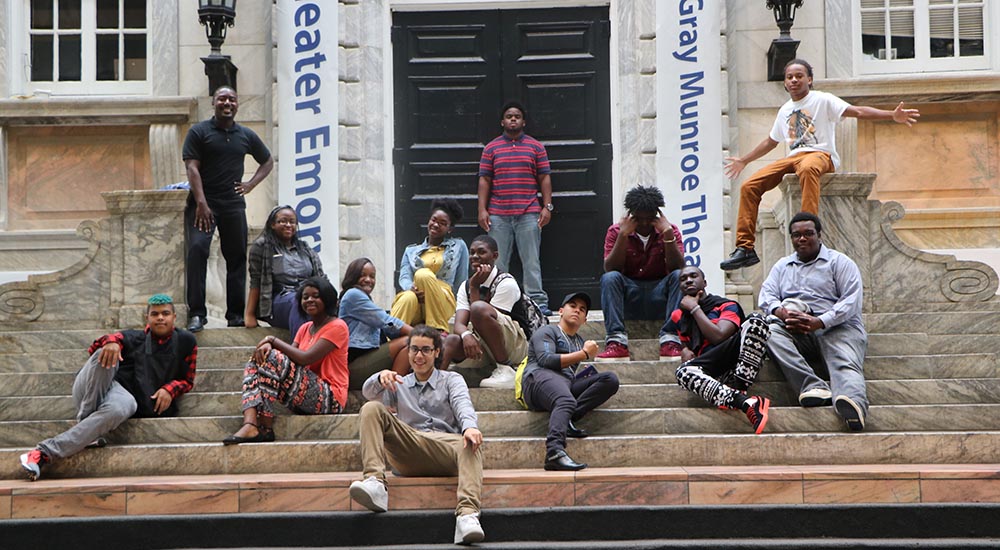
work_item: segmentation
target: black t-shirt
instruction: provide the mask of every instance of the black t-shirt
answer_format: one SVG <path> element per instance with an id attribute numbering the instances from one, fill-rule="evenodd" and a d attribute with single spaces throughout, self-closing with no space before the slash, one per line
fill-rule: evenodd
<path id="1" fill-rule="evenodd" d="M 235 192 L 235 183 L 243 180 L 245 155 L 250 154 L 259 165 L 271 158 L 271 153 L 256 133 L 245 127 L 235 123 L 228 129 L 217 127 L 214 118 L 194 124 L 188 132 L 183 147 L 182 157 L 185 161 L 190 159 L 200 161 L 200 172 L 205 196 L 210 208 L 223 210 L 246 207 L 244 198 Z"/>

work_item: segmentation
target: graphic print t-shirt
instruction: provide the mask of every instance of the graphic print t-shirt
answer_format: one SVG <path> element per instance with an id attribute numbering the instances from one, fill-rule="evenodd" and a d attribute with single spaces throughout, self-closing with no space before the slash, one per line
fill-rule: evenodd
<path id="1" fill-rule="evenodd" d="M 835 147 L 835 129 L 844 112 L 850 105 L 838 97 L 825 92 L 811 91 L 799 101 L 788 100 L 779 110 L 770 134 L 771 139 L 780 143 L 784 142 L 788 147 L 788 156 L 804 152 L 821 151 L 829 153 L 835 169 L 840 168 L 840 159 Z"/>

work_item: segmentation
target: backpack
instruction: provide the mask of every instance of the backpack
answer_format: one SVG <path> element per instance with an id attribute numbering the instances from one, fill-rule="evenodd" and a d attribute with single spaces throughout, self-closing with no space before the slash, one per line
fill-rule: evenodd
<path id="1" fill-rule="evenodd" d="M 519 324 L 525 335 L 526 339 L 530 339 L 534 331 L 541 327 L 549 324 L 548 318 L 543 315 L 538 305 L 526 294 L 522 291 L 520 299 L 514 303 L 510 311 L 506 313 Z M 512 275 L 508 273 L 499 273 L 490 286 L 489 290 L 491 299 L 495 293 L 497 286 L 501 281 L 509 278 L 514 279 Z M 466 291 L 469 292 L 467 284 Z"/>

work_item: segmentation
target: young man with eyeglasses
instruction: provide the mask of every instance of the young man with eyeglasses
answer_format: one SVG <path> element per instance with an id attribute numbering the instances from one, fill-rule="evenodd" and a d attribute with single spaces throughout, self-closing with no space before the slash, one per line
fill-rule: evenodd
<path id="1" fill-rule="evenodd" d="M 867 336 L 862 319 L 863 287 L 860 272 L 855 262 L 845 255 L 826 247 L 821 240 L 822 225 L 819 218 L 811 213 L 799 212 L 789 222 L 789 231 L 795 253 L 776 262 L 760 289 L 759 306 L 769 316 L 770 336 L 767 342 L 768 353 L 782 371 L 803 407 L 833 406 L 850 431 L 863 431 L 868 408 L 863 363 L 867 347 Z M 808 360 L 825 367 L 829 382 L 819 376 Z"/>
<path id="2" fill-rule="evenodd" d="M 373 512 L 385 512 L 388 508 L 388 497 L 385 459 L 403 476 L 458 476 L 455 544 L 469 544 L 483 540 L 484 534 L 479 520 L 482 485 L 482 458 L 480 449 L 483 439 L 465 381 L 460 374 L 435 368 L 435 362 L 441 350 L 441 335 L 435 328 L 418 324 L 409 335 L 407 351 L 412 372 L 404 377 L 388 369 L 374 374 L 365 381 L 362 392 L 369 401 L 362 406 L 360 413 L 360 440 L 364 480 L 353 482 L 350 487 L 351 498 Z"/>

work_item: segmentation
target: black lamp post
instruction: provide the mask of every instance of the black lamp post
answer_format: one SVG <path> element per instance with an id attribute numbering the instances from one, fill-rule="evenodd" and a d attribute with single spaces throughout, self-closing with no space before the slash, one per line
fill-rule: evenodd
<path id="1" fill-rule="evenodd" d="M 766 0 L 766 8 L 773 11 L 775 20 L 780 32 L 779 37 L 773 40 L 768 51 L 768 81 L 783 81 L 785 64 L 795 58 L 800 41 L 792 39 L 789 32 L 794 23 L 795 11 L 802 6 L 803 0 Z"/>
<path id="2" fill-rule="evenodd" d="M 199 0 L 199 22 L 206 27 L 206 34 L 211 47 L 210 56 L 200 58 L 205 65 L 205 73 L 209 80 L 209 95 L 211 96 L 218 87 L 223 86 L 231 87 L 236 91 L 236 85 L 238 68 L 231 61 L 231 56 L 221 55 L 221 49 L 226 37 L 227 27 L 233 27 L 236 14 L 235 6 L 237 0 Z"/>

